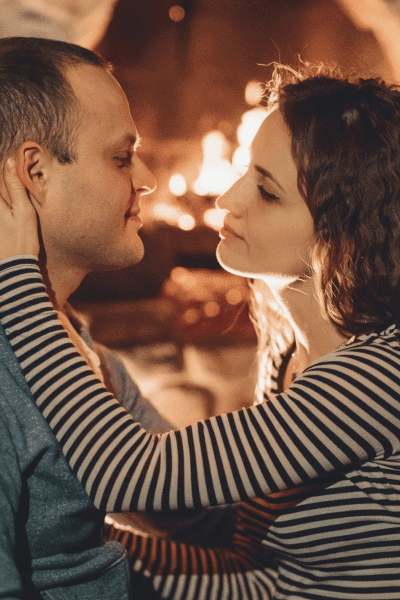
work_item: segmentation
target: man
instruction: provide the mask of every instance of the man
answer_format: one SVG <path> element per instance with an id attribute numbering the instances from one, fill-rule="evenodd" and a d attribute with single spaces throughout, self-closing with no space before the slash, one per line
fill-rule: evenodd
<path id="1" fill-rule="evenodd" d="M 88 336 L 84 340 L 72 325 L 65 309 L 68 298 L 89 271 L 122 268 L 140 261 L 144 251 L 138 232 L 140 227 L 139 199 L 155 188 L 154 178 L 137 154 L 137 134 L 125 95 L 102 59 L 88 50 L 61 42 L 31 38 L 0 39 L 0 164 L 15 156 L 18 175 L 28 191 L 38 214 L 42 243 L 42 267 L 56 308 L 68 326 L 71 336 L 82 355 L 106 380 L 122 403 L 149 429 L 160 432 L 169 428 L 154 409 L 143 401 L 138 390 L 115 357 L 105 352 L 105 365 L 101 368 Z M 1 328 L 0 335 L 0 598 L 34 600 L 38 598 L 89 600 L 126 600 L 129 596 L 129 574 L 123 546 L 113 541 L 100 547 L 100 531 L 104 516 L 96 510 L 60 453 L 55 440 L 36 408 Z"/>

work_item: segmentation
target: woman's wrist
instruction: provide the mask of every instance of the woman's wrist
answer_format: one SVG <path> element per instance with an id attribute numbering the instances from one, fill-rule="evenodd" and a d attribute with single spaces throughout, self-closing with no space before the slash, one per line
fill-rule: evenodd
<path id="1" fill-rule="evenodd" d="M 38 256 L 33 254 L 22 254 L 8 257 L 0 259 L 0 270 L 4 270 L 8 268 L 14 268 L 19 265 L 27 263 L 38 264 Z"/>

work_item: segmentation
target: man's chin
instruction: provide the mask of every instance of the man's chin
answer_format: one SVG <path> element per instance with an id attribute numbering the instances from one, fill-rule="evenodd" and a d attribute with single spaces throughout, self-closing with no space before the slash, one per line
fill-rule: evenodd
<path id="1" fill-rule="evenodd" d="M 143 245 L 135 247 L 133 251 L 129 252 L 129 250 L 118 257 L 110 257 L 110 260 L 101 264 L 92 265 L 94 266 L 89 270 L 93 271 L 112 271 L 121 270 L 125 268 L 128 268 L 137 264 L 140 263 L 144 256 L 145 252 Z"/>

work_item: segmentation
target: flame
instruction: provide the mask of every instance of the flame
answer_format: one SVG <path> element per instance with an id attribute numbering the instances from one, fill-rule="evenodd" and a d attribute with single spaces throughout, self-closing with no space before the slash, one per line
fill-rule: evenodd
<path id="1" fill-rule="evenodd" d="M 240 145 L 235 151 L 232 160 L 232 165 L 237 175 L 240 176 L 244 175 L 250 162 L 250 153 L 249 149 L 254 138 L 263 121 L 269 113 L 269 111 L 262 107 L 257 107 L 245 112 L 242 116 L 241 124 L 239 126 L 237 130 L 237 137 Z"/>
<path id="2" fill-rule="evenodd" d="M 244 175 L 248 168 L 251 158 L 249 149 L 243 146 L 239 146 L 235 151 L 232 160 L 232 165 L 235 170 L 240 176 Z"/>
<path id="3" fill-rule="evenodd" d="M 268 109 L 261 107 L 257 107 L 245 112 L 242 116 L 242 121 L 237 130 L 237 136 L 240 146 L 247 148 L 249 148 L 261 124 L 269 113 Z"/>
<path id="4" fill-rule="evenodd" d="M 223 193 L 235 182 L 237 178 L 230 162 L 224 158 L 229 149 L 229 144 L 223 133 L 219 131 L 211 131 L 203 137 L 202 141 L 203 157 L 203 162 L 198 179 L 196 181 L 193 188 L 194 192 L 199 195 L 219 195 Z"/>

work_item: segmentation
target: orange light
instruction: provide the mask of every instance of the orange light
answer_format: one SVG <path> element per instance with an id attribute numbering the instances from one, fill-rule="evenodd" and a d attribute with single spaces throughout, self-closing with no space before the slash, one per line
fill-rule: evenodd
<path id="1" fill-rule="evenodd" d="M 203 215 L 203 219 L 205 224 L 217 231 L 218 231 L 222 228 L 224 219 L 226 213 L 216 208 L 212 208 L 207 210 Z"/>
<path id="2" fill-rule="evenodd" d="M 193 308 L 190 308 L 185 311 L 183 315 L 183 320 L 188 324 L 194 324 L 198 322 L 200 318 L 200 313 L 197 309 Z"/>
<path id="3" fill-rule="evenodd" d="M 247 148 L 244 146 L 239 146 L 235 151 L 232 158 L 232 165 L 236 172 L 241 176 L 245 174 L 248 169 L 251 159 L 249 148 Z"/>
<path id="4" fill-rule="evenodd" d="M 192 215 L 188 214 L 184 214 L 178 218 L 178 224 L 179 228 L 185 231 L 188 231 L 193 230 L 196 224 L 195 220 Z"/>
<path id="5" fill-rule="evenodd" d="M 223 193 L 232 186 L 236 180 L 236 176 L 229 161 L 225 160 L 220 160 L 214 164 L 204 165 L 203 166 L 198 179 L 195 183 L 194 190 L 198 195 L 206 195 L 208 194 L 217 196 Z"/>
<path id="6" fill-rule="evenodd" d="M 169 16 L 172 21 L 176 22 L 180 22 L 184 19 L 186 15 L 185 11 L 183 7 L 179 5 L 174 5 L 170 7 L 169 12 Z"/>
<path id="7" fill-rule="evenodd" d="M 213 301 L 209 301 L 204 305 L 203 310 L 205 315 L 210 318 L 216 317 L 220 312 L 220 308 L 217 302 Z"/>
<path id="8" fill-rule="evenodd" d="M 262 84 L 256 81 L 249 81 L 245 89 L 245 100 L 249 105 L 254 106 L 258 105 L 261 101 L 263 96 L 263 89 Z"/>
<path id="9" fill-rule="evenodd" d="M 240 303 L 243 299 L 243 295 L 242 290 L 240 290 L 236 288 L 230 288 L 232 289 L 228 290 L 225 296 L 227 301 L 230 305 L 234 306 Z"/>
<path id="10" fill-rule="evenodd" d="M 238 139 L 240 145 L 246 147 L 244 148 L 249 148 L 261 124 L 269 113 L 268 113 L 267 109 L 261 107 L 257 107 L 245 112 L 242 116 L 242 122 L 239 126 L 237 131 L 237 135 Z"/>
<path id="11" fill-rule="evenodd" d="M 187 186 L 186 181 L 184 176 L 180 174 L 175 174 L 173 175 L 172 175 L 169 181 L 169 188 L 172 193 L 176 196 L 182 196 L 185 194 L 187 190 Z"/>
<path id="12" fill-rule="evenodd" d="M 236 175 L 233 170 L 232 165 L 224 157 L 229 151 L 229 143 L 222 131 L 214 130 L 206 134 L 202 139 L 203 159 L 203 163 L 198 178 L 194 184 L 193 189 L 197 195 L 219 195 L 225 192 L 236 181 Z"/>
<path id="13" fill-rule="evenodd" d="M 153 206 L 152 210 L 154 218 L 164 221 L 170 225 L 176 225 L 180 216 L 183 214 L 180 210 L 173 206 L 164 202 L 158 202 Z"/>

